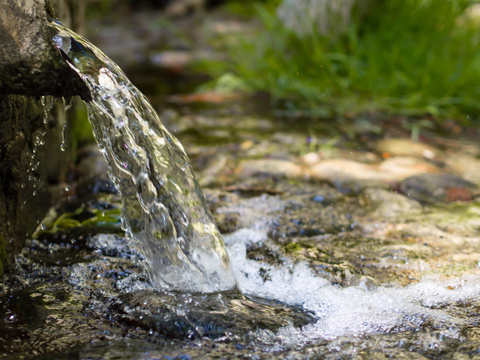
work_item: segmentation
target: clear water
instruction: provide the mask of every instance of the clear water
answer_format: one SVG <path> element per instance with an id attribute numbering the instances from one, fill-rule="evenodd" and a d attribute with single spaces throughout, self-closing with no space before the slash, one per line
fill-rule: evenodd
<path id="1" fill-rule="evenodd" d="M 157 114 L 143 94 L 134 87 L 119 67 L 88 41 L 58 23 L 50 23 L 54 33 L 54 40 L 69 64 L 86 83 L 91 92 L 92 100 L 86 104 L 96 140 L 109 166 L 109 174 L 122 198 L 123 208 L 122 212 L 124 231 L 133 239 L 144 255 L 151 279 L 159 288 L 206 292 L 225 290 L 235 288 L 235 278 L 232 274 L 222 238 L 205 203 L 204 196 L 196 180 L 181 143 L 164 128 Z"/>

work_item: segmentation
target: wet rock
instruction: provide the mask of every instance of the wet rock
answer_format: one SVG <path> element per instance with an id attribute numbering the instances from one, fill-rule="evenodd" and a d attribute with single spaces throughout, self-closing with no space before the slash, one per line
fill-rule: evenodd
<path id="1" fill-rule="evenodd" d="M 306 204 L 310 203 L 318 205 L 331 206 L 335 203 L 345 200 L 345 195 L 333 188 L 329 187 L 320 187 L 316 186 L 303 194 L 288 193 L 282 197 L 286 202 L 289 209 L 296 207 L 301 208 L 305 207 L 305 203 Z"/>
<path id="2" fill-rule="evenodd" d="M 303 176 L 303 172 L 300 166 L 292 162 L 286 160 L 266 159 L 261 159 L 257 160 L 245 160 L 241 162 L 236 171 L 239 177 L 246 178 L 258 175 L 265 175 L 275 177 L 300 178 Z"/>
<path id="3" fill-rule="evenodd" d="M 401 184 L 401 191 L 408 197 L 419 201 L 423 203 L 447 202 L 462 201 L 471 201 L 478 193 L 478 189 L 476 185 L 456 175 L 442 174 L 427 174 L 423 175 L 418 175 L 407 178 Z"/>
<path id="4" fill-rule="evenodd" d="M 374 149 L 378 152 L 385 155 L 390 156 L 397 156 L 418 157 L 423 158 L 432 159 L 438 156 L 439 150 L 436 148 L 426 144 L 414 141 L 410 139 L 398 138 L 393 139 L 384 139 L 379 141 L 374 145 Z"/>
<path id="5" fill-rule="evenodd" d="M 353 283 L 345 283 L 344 280 L 352 278 L 352 274 L 355 270 L 354 266 L 345 258 L 336 256 L 335 251 L 323 245 L 321 237 L 314 238 L 297 238 L 296 240 L 286 244 L 283 248 L 283 252 L 281 256 L 286 256 L 297 261 L 303 261 L 307 262 L 310 268 L 320 277 L 324 278 L 333 283 L 340 283 L 349 286 Z"/>
<path id="6" fill-rule="evenodd" d="M 102 175 L 94 175 L 96 174 L 86 177 L 84 177 L 74 185 L 73 189 L 75 193 L 78 197 L 82 197 L 94 194 L 104 193 L 109 194 L 117 194 L 117 191 L 112 181 L 108 178 L 106 174 Z"/>
<path id="7" fill-rule="evenodd" d="M 282 243 L 288 242 L 297 237 L 312 237 L 327 234 L 338 233 L 350 229 L 355 222 L 353 218 L 354 205 L 343 203 L 335 204 L 335 206 L 322 206 L 312 202 L 312 204 L 301 206 L 296 202 L 292 210 L 289 206 L 289 210 L 276 219 L 272 226 L 273 228 L 270 234 L 273 239 Z"/>
<path id="8" fill-rule="evenodd" d="M 223 206 L 232 205 L 236 204 L 240 200 L 239 196 L 233 193 L 216 189 L 204 189 L 204 193 L 208 206 L 213 213 L 215 213 L 217 209 Z"/>
<path id="9" fill-rule="evenodd" d="M 447 155 L 445 162 L 448 167 L 454 172 L 466 180 L 476 184 L 480 186 L 480 161 L 478 157 L 456 153 Z"/>
<path id="10" fill-rule="evenodd" d="M 210 186 L 219 182 L 226 166 L 228 162 L 228 158 L 223 155 L 219 155 L 209 160 L 206 166 L 202 167 L 201 175 L 199 177 L 199 182 L 202 187 Z"/>
<path id="11" fill-rule="evenodd" d="M 238 292 L 227 292 L 215 294 L 183 294 L 150 292 L 145 291 L 139 293 L 122 296 L 122 303 L 116 303 L 112 307 L 118 314 L 122 322 L 156 332 L 168 339 L 194 339 L 207 337 L 213 339 L 228 337 L 243 337 L 252 331 L 263 329 L 270 331 L 276 331 L 281 327 L 288 325 L 302 326 L 314 321 L 314 317 L 307 313 L 292 307 L 283 306 L 277 302 L 260 299 L 251 300 Z"/>
<path id="12" fill-rule="evenodd" d="M 440 171 L 436 166 L 424 161 L 418 159 L 413 157 L 399 157 L 390 158 L 382 162 L 379 166 L 379 171 L 389 176 L 392 181 L 400 181 L 410 176 L 423 174 L 428 173 L 439 173 Z"/>
<path id="13" fill-rule="evenodd" d="M 366 189 L 362 194 L 360 198 L 361 204 L 373 211 L 373 216 L 379 216 L 385 218 L 395 218 L 402 216 L 417 214 L 422 212 L 422 207 L 419 202 L 397 193 L 382 189 Z"/>
<path id="14" fill-rule="evenodd" d="M 217 213 L 213 215 L 214 217 L 215 222 L 217 225 L 221 233 L 223 234 L 232 232 L 238 228 L 239 220 L 240 215 L 236 213 L 221 213 L 219 214 Z"/>
<path id="15" fill-rule="evenodd" d="M 338 159 L 324 161 L 312 167 L 310 171 L 311 178 L 319 180 L 327 181 L 336 187 L 340 191 L 344 193 L 357 193 L 366 188 L 375 187 L 386 188 L 390 179 L 390 175 L 379 172 L 377 166 L 373 165 L 369 165 L 350 160 Z"/>
<path id="16" fill-rule="evenodd" d="M 432 173 L 437 173 L 441 171 L 435 166 L 427 162 L 411 157 L 395 157 L 386 160 L 378 164 L 367 164 L 351 160 L 343 159 L 327 160 L 313 166 L 310 171 L 310 176 L 315 179 L 327 181 L 334 185 L 336 188 L 345 193 L 356 193 L 360 192 L 364 189 L 373 187 L 382 188 L 394 187 L 399 182 L 407 177 L 419 174 Z"/>
<path id="17" fill-rule="evenodd" d="M 75 168 L 75 174 L 78 179 L 95 175 L 100 176 L 107 176 L 108 172 L 108 167 L 105 160 L 96 143 L 95 144 L 91 143 L 79 149 L 78 156 L 78 163 Z"/>

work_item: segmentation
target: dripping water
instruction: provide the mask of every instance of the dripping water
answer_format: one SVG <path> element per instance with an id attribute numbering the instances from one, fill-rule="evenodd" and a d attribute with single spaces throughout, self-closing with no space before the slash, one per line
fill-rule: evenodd
<path id="1" fill-rule="evenodd" d="M 235 279 L 231 271 L 223 240 L 208 208 L 203 194 L 194 175 L 187 156 L 180 142 L 165 129 L 158 116 L 143 94 L 134 87 L 119 67 L 98 49 L 83 38 L 58 23 L 51 23 L 54 41 L 69 65 L 79 74 L 91 92 L 92 100 L 86 104 L 95 137 L 109 167 L 109 174 L 122 198 L 122 224 L 125 231 L 144 254 L 150 277 L 158 288 L 208 292 L 235 288 Z"/>

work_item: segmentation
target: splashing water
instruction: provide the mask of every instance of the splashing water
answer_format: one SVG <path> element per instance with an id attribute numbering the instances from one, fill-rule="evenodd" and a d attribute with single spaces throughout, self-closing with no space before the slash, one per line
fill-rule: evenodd
<path id="1" fill-rule="evenodd" d="M 58 23 L 52 22 L 50 26 L 54 34 L 53 39 L 67 62 L 82 78 L 91 92 L 92 100 L 87 105 L 90 120 L 96 139 L 109 167 L 109 174 L 121 195 L 123 205 L 122 216 L 122 225 L 128 236 L 133 239 L 146 258 L 147 268 L 154 284 L 163 289 L 175 289 L 189 291 L 211 292 L 234 288 L 236 284 L 222 238 L 214 222 L 181 143 L 165 129 L 156 113 L 143 94 L 136 89 L 117 65 L 85 39 Z"/>

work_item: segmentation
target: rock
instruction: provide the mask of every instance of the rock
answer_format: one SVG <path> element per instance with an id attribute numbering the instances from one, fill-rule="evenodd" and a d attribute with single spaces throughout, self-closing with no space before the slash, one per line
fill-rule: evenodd
<path id="1" fill-rule="evenodd" d="M 478 193 L 478 189 L 476 185 L 456 175 L 442 174 L 427 174 L 423 175 L 418 175 L 407 178 L 404 182 L 401 183 L 401 190 L 406 196 L 424 203 L 446 202 L 461 201 L 470 201 Z"/>
<path id="2" fill-rule="evenodd" d="M 50 207 L 52 198 L 58 190 L 58 186 L 51 186 L 65 176 L 71 153 L 60 151 L 64 120 L 64 116 L 59 117 L 61 112 L 53 110 L 46 116 L 41 100 L 42 96 L 52 94 L 59 96 L 80 95 L 87 100 L 90 96 L 86 86 L 74 71 L 69 68 L 61 58 L 47 30 L 47 10 L 51 16 L 51 1 L 32 0 L 28 1 L 12 0 L 5 0 L 0 3 L 0 86 L 0 221 L 3 225 L 0 229 L 0 275 L 13 263 L 15 256 L 22 248 L 27 237 L 31 235 Z M 81 11 L 74 13 L 72 9 L 82 8 L 82 2 L 75 0 L 57 0 L 54 5 L 64 4 L 70 13 L 67 21 L 71 20 L 70 25 L 79 25 L 83 20 Z M 60 10 L 63 22 L 65 12 Z"/>
<path id="3" fill-rule="evenodd" d="M 440 173 L 440 170 L 436 166 L 426 162 L 413 157 L 394 157 L 386 160 L 382 162 L 379 166 L 379 170 L 386 175 L 391 178 L 392 181 L 400 181 L 410 176 L 423 174 L 428 173 Z"/>
<path id="4" fill-rule="evenodd" d="M 304 198 L 303 203 L 299 197 L 291 199 L 293 201 L 285 201 L 286 210 L 272 222 L 270 237 L 276 241 L 283 244 L 288 243 L 297 238 L 310 238 L 328 234 L 337 234 L 352 229 L 356 221 L 356 212 L 358 208 L 358 204 L 353 204 L 346 202 L 341 202 L 330 204 L 324 204 L 313 201 L 308 198 Z"/>
<path id="5" fill-rule="evenodd" d="M 114 184 L 108 177 L 106 174 L 100 175 L 93 174 L 93 175 L 83 177 L 82 179 L 75 184 L 74 189 L 74 193 L 79 197 L 89 196 L 89 195 L 102 193 L 109 194 L 118 194 Z"/>
<path id="6" fill-rule="evenodd" d="M 55 47 L 47 27 L 47 16 L 55 17 L 50 3 L 46 4 L 45 1 L 35 0 L 26 1 L 18 0 L 3 0 L 0 4 L 0 22 L 2 26 L 0 33 L 0 41 L 2 45 L 0 49 L 0 94 L 16 94 L 40 96 L 51 95 L 58 97 L 80 95 L 85 99 L 91 99 L 90 93 L 81 79 L 62 59 L 59 52 Z M 76 8 L 77 0 L 68 0 L 72 10 Z M 73 14 L 81 18 L 81 14 Z"/>
<path id="7" fill-rule="evenodd" d="M 379 141 L 374 145 L 374 149 L 378 152 L 387 156 L 401 156 L 416 157 L 432 159 L 438 156 L 439 150 L 433 147 L 426 144 L 414 141 L 410 139 L 398 138 L 394 139 L 384 139 Z"/>
<path id="8" fill-rule="evenodd" d="M 437 173 L 441 171 L 435 166 L 419 159 L 408 157 L 395 157 L 384 161 L 379 164 L 366 164 L 351 160 L 342 159 L 328 160 L 322 162 L 312 167 L 310 172 L 310 176 L 315 179 L 328 181 L 333 184 L 336 188 L 345 193 L 357 193 L 366 188 L 373 187 L 387 188 L 395 185 L 407 177 L 414 175 L 428 173 Z"/>
<path id="9" fill-rule="evenodd" d="M 445 162 L 450 169 L 455 173 L 459 175 L 466 180 L 479 185 L 480 183 L 480 160 L 476 157 L 468 155 L 458 154 L 460 153 L 455 153 L 447 156 Z"/>
<path id="10" fill-rule="evenodd" d="M 200 293 L 183 295 L 186 300 L 179 304 L 178 294 L 152 291 L 143 291 L 122 296 L 112 308 L 118 311 L 117 315 L 122 322 L 133 326 L 143 328 L 149 331 L 154 330 L 167 339 L 188 339 L 208 338 L 212 339 L 225 338 L 225 334 L 237 339 L 252 331 L 263 329 L 275 331 L 284 326 L 289 325 L 300 327 L 313 322 L 315 317 L 305 311 L 265 299 L 260 302 L 253 302 L 237 291 L 207 294 Z"/>
<path id="11" fill-rule="evenodd" d="M 219 179 L 220 179 L 228 162 L 228 158 L 222 154 L 216 156 L 209 160 L 206 166 L 202 168 L 201 175 L 199 178 L 199 182 L 202 187 L 210 186 L 216 183 L 219 183 Z"/>
<path id="12" fill-rule="evenodd" d="M 388 187 L 389 176 L 378 171 L 378 166 L 365 164 L 350 160 L 337 159 L 324 161 L 312 167 L 310 171 L 311 178 L 330 182 L 333 185 L 340 191 L 344 193 L 357 193 L 368 187 Z"/>
<path id="13" fill-rule="evenodd" d="M 365 190 L 360 197 L 360 203 L 373 211 L 373 216 L 378 216 L 391 219 L 407 215 L 417 214 L 422 212 L 422 207 L 419 202 L 397 193 L 382 189 L 375 189 L 371 188 Z"/>
<path id="14" fill-rule="evenodd" d="M 267 159 L 260 159 L 258 160 L 245 160 L 240 163 L 236 170 L 237 175 L 242 178 L 245 178 L 258 175 L 265 175 L 274 177 L 301 178 L 304 174 L 300 166 L 290 161 L 285 160 Z"/>
<path id="15" fill-rule="evenodd" d="M 75 174 L 78 179 L 95 175 L 100 176 L 106 177 L 108 173 L 108 167 L 105 160 L 96 143 L 94 144 L 92 143 L 80 149 L 78 153 L 79 162 L 75 168 Z"/>
<path id="16" fill-rule="evenodd" d="M 309 152 L 301 157 L 301 159 L 306 165 L 310 165 L 311 166 L 316 164 L 320 162 L 321 160 L 321 158 L 318 153 L 314 152 Z"/>

